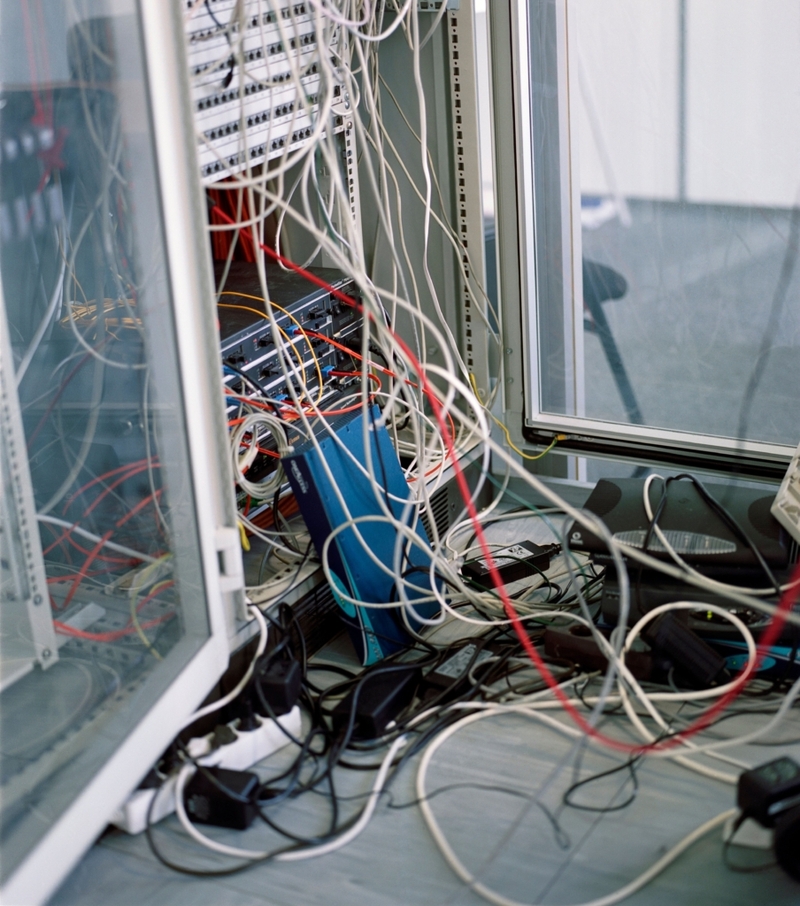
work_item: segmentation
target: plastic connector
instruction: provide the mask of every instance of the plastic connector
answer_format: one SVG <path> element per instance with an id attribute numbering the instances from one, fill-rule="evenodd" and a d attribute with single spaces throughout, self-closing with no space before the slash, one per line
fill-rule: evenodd
<path id="1" fill-rule="evenodd" d="M 202 737 L 197 737 L 189 741 L 187 748 L 192 758 L 206 766 L 218 766 L 237 771 L 245 770 L 288 744 L 290 740 L 284 730 L 296 737 L 301 734 L 301 717 L 299 708 L 295 707 L 288 713 L 275 720 L 256 717 L 258 728 L 251 731 L 240 731 L 235 721 Z M 145 830 L 148 813 L 153 798 L 157 795 L 150 817 L 154 824 L 173 812 L 175 808 L 174 792 L 176 776 L 171 776 L 157 790 L 152 785 L 142 786 L 133 792 L 126 802 L 110 817 L 110 823 L 130 834 L 138 834 Z M 218 746 L 222 735 L 231 741 Z"/>
<path id="2" fill-rule="evenodd" d="M 744 815 L 752 818 L 765 827 L 773 827 L 778 817 L 785 812 L 800 806 L 800 765 L 787 755 L 740 774 L 737 789 L 737 805 Z"/>
<path id="3" fill-rule="evenodd" d="M 196 771 L 184 790 L 184 802 L 187 813 L 194 822 L 239 830 L 248 828 L 256 816 L 257 808 L 252 798 L 259 785 L 259 778 L 254 773 L 245 771 L 234 771 L 217 767 Z"/>

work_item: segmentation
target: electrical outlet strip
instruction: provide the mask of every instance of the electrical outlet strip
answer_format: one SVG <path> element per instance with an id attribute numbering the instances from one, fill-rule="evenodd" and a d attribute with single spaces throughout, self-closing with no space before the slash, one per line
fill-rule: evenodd
<path id="1" fill-rule="evenodd" d="M 798 543 L 800 543 L 800 444 L 791 462 L 771 508 L 772 515 L 782 524 Z"/>
<path id="2" fill-rule="evenodd" d="M 290 713 L 281 716 L 275 721 L 255 716 L 261 726 L 251 731 L 238 731 L 237 720 L 227 725 L 236 737 L 231 742 L 214 748 L 214 733 L 192 739 L 187 746 L 190 754 L 200 764 L 207 766 L 218 766 L 233 770 L 245 770 L 291 742 L 281 727 L 297 738 L 301 731 L 301 717 L 299 708 L 295 706 Z M 142 833 L 146 827 L 148 811 L 154 796 L 159 792 L 150 817 L 151 823 L 156 823 L 175 811 L 174 787 L 176 778 L 171 776 L 158 791 L 154 789 L 137 789 L 113 814 L 109 823 L 132 835 Z"/>

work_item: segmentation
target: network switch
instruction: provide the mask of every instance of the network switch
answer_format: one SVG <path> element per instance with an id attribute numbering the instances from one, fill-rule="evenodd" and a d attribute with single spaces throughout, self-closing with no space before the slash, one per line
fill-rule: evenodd
<path id="1" fill-rule="evenodd" d="M 361 319 L 355 308 L 347 308 L 328 291 L 314 287 L 302 277 L 273 267 L 267 268 L 267 282 L 270 297 L 269 302 L 261 301 L 262 291 L 255 265 L 233 261 L 218 300 L 221 357 L 224 366 L 228 366 L 225 381 L 227 387 L 236 394 L 242 389 L 243 376 L 261 389 L 264 395 L 278 401 L 288 399 L 287 374 L 297 394 L 311 396 L 318 402 L 326 394 L 339 389 L 343 379 L 335 373 L 353 370 L 352 360 L 346 349 L 359 350 Z M 316 268 L 312 271 L 332 287 L 357 301 L 361 297 L 354 283 L 333 269 Z M 267 312 L 271 308 L 278 331 L 274 331 Z M 217 279 L 221 276 L 224 264 L 217 263 Z"/>

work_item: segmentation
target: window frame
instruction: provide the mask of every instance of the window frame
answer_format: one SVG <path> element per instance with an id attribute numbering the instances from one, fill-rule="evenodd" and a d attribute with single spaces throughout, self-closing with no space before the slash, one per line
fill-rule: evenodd
<path id="1" fill-rule="evenodd" d="M 530 449 L 549 445 L 557 435 L 562 453 L 732 473 L 756 479 L 780 480 L 794 451 L 794 446 L 592 419 L 584 416 L 580 196 L 570 191 L 576 174 L 570 147 L 570 90 L 569 67 L 576 64 L 574 30 L 570 31 L 569 0 L 512 0 L 487 5 L 492 86 L 498 286 L 504 336 L 520 336 L 519 349 L 506 342 L 501 373 L 504 420 L 515 444 Z M 539 366 L 541 330 L 549 331 L 548 350 L 566 364 L 563 386 L 553 388 Z M 566 415 L 554 414 L 541 406 L 543 392 L 562 401 Z M 558 148 L 551 147 L 553 134 L 558 134 Z M 537 142 L 546 130 L 549 144 Z"/>

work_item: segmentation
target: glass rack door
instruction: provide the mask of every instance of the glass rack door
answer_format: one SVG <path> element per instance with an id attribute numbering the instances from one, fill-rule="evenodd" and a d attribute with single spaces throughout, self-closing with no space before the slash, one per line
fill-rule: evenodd
<path id="1" fill-rule="evenodd" d="M 193 263 L 171 255 L 163 188 L 165 177 L 157 148 L 143 23 L 135 2 L 48 2 L 0 3 L 0 308 L 3 436 L 2 581 L 0 604 L 0 793 L 0 880 L 7 893 L 31 889 L 36 899 L 69 868 L 63 852 L 79 854 L 214 682 L 228 659 L 215 549 L 208 564 L 209 541 L 216 527 L 201 520 L 225 507 L 207 502 L 216 482 L 200 482 L 192 463 L 198 425 L 224 430 L 218 368 L 193 378 L 186 367 L 184 327 L 205 317 L 201 298 L 178 297 L 176 277 Z M 50 846 L 55 850 L 44 881 L 18 881 Z M 186 210 L 176 232 L 201 229 Z M 204 386 L 215 404 L 202 406 L 194 402 Z"/>

